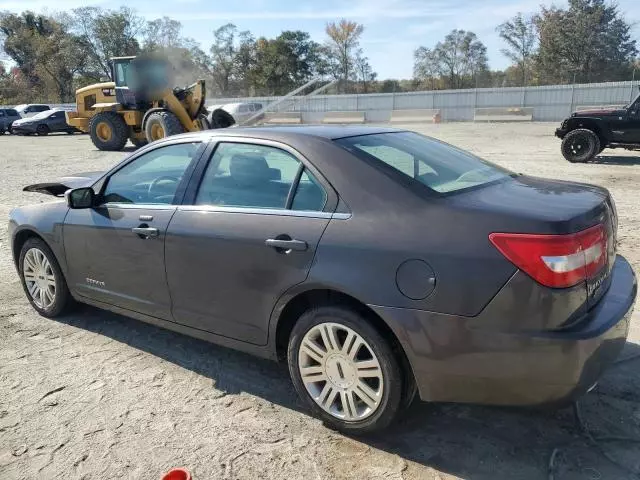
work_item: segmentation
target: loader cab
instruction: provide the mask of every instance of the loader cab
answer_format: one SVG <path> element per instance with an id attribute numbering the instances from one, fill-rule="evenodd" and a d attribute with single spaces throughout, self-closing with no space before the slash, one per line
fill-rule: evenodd
<path id="1" fill-rule="evenodd" d="M 144 109 L 149 107 L 151 103 L 161 97 L 162 92 L 172 87 L 173 71 L 169 62 L 165 59 L 154 57 L 118 57 L 111 59 L 112 73 L 116 88 L 116 100 L 126 109 Z"/>

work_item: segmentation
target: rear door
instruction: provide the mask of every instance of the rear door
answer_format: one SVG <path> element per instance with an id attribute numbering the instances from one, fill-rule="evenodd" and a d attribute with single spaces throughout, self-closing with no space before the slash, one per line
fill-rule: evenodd
<path id="1" fill-rule="evenodd" d="M 68 283 L 79 295 L 98 301 L 155 317 L 171 320 L 171 302 L 166 281 L 164 259 L 164 244 L 167 226 L 181 199 L 196 162 L 204 149 L 201 142 L 185 141 L 163 146 L 141 154 L 108 177 L 99 192 L 96 207 L 89 209 L 69 210 L 63 230 L 65 251 L 69 268 Z"/>
<path id="2" fill-rule="evenodd" d="M 295 151 L 273 142 L 230 138 L 217 144 L 213 153 L 199 168 L 202 172 L 191 185 L 184 204 L 178 208 L 169 225 L 165 246 L 167 279 L 172 298 L 174 319 L 179 323 L 205 331 L 259 345 L 266 345 L 269 319 L 274 305 L 283 292 L 306 279 L 319 241 L 337 204 L 336 194 L 313 168 Z"/>

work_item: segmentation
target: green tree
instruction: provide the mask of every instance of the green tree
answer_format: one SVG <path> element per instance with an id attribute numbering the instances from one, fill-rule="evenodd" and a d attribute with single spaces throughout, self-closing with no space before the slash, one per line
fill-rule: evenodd
<path id="1" fill-rule="evenodd" d="M 311 40 L 308 32 L 296 31 L 284 31 L 274 39 L 259 38 L 255 45 L 255 64 L 250 74 L 252 81 L 252 86 L 264 94 L 271 95 L 282 95 L 302 85 L 323 71 L 320 56 L 320 45 Z"/>
<path id="2" fill-rule="evenodd" d="M 635 40 L 631 39 L 631 25 L 622 18 L 616 4 L 610 4 L 602 0 L 569 0 L 569 9 L 543 7 L 541 13 L 533 19 L 539 35 L 539 49 L 536 59 L 537 75 L 542 83 L 563 83 L 574 79 L 578 82 L 611 81 L 628 78 L 630 65 L 638 53 Z"/>
<path id="3" fill-rule="evenodd" d="M 523 86 L 527 85 L 530 78 L 529 72 L 531 67 L 531 61 L 534 54 L 537 38 L 537 33 L 532 19 L 523 17 L 522 13 L 518 13 L 515 17 L 501 24 L 497 27 L 497 31 L 508 47 L 501 50 L 502 54 L 508 58 L 517 66 L 520 71 L 520 85 Z"/>
<path id="4" fill-rule="evenodd" d="M 444 88 L 457 89 L 479 85 L 480 79 L 484 78 L 488 68 L 487 50 L 485 45 L 478 39 L 475 33 L 462 30 L 453 30 L 431 50 L 425 47 L 420 47 L 415 51 L 414 75 L 425 80 L 438 78 L 443 80 Z"/>
<path id="5" fill-rule="evenodd" d="M 38 72 L 38 61 L 36 44 L 35 40 L 39 37 L 51 35 L 52 26 L 50 18 L 27 11 L 19 15 L 7 12 L 0 13 L 0 31 L 2 35 L 2 49 L 17 65 L 27 85 L 31 88 L 41 85 L 41 79 Z"/>
<path id="6" fill-rule="evenodd" d="M 74 98 L 73 79 L 87 67 L 87 45 L 82 38 L 70 33 L 64 15 L 57 18 L 36 15 L 31 12 L 25 12 L 20 15 L 5 13 L 0 16 L 0 30 L 4 38 L 3 49 L 16 63 L 29 87 L 41 93 L 45 92 L 50 99 L 65 102 Z"/>

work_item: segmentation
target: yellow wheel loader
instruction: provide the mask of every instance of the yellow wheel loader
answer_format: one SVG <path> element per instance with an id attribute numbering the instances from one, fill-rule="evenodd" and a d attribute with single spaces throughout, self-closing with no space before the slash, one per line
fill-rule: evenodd
<path id="1" fill-rule="evenodd" d="M 129 139 L 137 147 L 171 135 L 214 128 L 227 128 L 235 123 L 233 117 L 219 108 L 208 117 L 205 105 L 206 93 L 204 80 L 200 80 L 186 88 L 173 88 L 173 70 L 167 59 L 147 56 L 143 57 L 121 57 L 111 59 L 113 82 L 98 83 L 76 90 L 76 111 L 66 112 L 66 120 L 69 125 L 90 134 L 93 143 L 99 150 L 118 151 L 123 149 Z"/>

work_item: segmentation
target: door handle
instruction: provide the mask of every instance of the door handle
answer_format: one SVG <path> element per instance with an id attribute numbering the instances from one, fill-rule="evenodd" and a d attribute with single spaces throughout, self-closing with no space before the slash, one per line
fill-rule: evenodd
<path id="1" fill-rule="evenodd" d="M 308 248 L 308 244 L 304 241 L 292 239 L 269 239 L 265 240 L 265 245 L 269 247 L 275 248 L 277 251 L 285 253 L 292 250 L 299 251 L 306 251 Z"/>
<path id="2" fill-rule="evenodd" d="M 131 229 L 133 233 L 138 235 L 142 238 L 154 238 L 159 236 L 159 231 L 157 228 L 147 227 L 135 227 Z"/>

